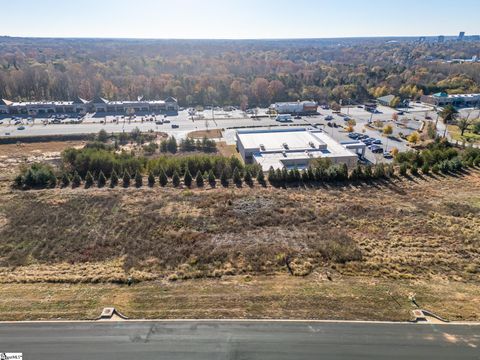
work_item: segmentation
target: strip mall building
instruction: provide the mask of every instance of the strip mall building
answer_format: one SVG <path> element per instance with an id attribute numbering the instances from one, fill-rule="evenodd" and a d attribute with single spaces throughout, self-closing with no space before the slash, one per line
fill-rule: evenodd
<path id="1" fill-rule="evenodd" d="M 74 113 L 83 114 L 91 112 L 98 113 L 126 113 L 130 111 L 134 113 L 143 112 L 168 113 L 174 113 L 178 112 L 178 104 L 176 99 L 172 97 L 162 100 L 147 100 L 139 99 L 136 101 L 110 101 L 100 97 L 96 97 L 90 101 L 80 98 L 78 98 L 73 101 L 46 101 L 24 102 L 16 102 L 0 99 L 0 114 L 17 114 L 40 115 L 58 113 Z"/>

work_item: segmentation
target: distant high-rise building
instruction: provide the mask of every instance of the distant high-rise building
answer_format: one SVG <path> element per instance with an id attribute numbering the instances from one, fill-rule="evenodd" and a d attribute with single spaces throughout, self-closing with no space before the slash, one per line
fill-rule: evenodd
<path id="1" fill-rule="evenodd" d="M 445 36 L 441 35 L 439 36 L 438 37 L 438 41 L 439 43 L 443 43 L 445 40 Z"/>
<path id="2" fill-rule="evenodd" d="M 420 37 L 418 41 L 421 43 L 426 41 L 426 37 L 422 36 L 423 37 Z"/>
<path id="3" fill-rule="evenodd" d="M 460 32 L 458 37 L 458 41 L 463 41 L 465 34 L 465 32 Z"/>

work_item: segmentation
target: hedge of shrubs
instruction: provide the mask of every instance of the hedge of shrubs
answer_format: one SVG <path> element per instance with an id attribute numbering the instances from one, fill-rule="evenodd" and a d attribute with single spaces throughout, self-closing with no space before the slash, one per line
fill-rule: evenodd
<path id="1" fill-rule="evenodd" d="M 441 173 L 445 174 L 458 172 L 467 167 L 480 166 L 480 148 L 471 147 L 461 150 L 455 148 L 448 142 L 441 140 L 437 140 L 425 149 L 420 151 L 410 151 L 396 154 L 395 161 L 400 167 L 400 175 L 407 175 L 408 169 L 412 175 L 418 175 L 420 168 L 423 174 L 428 174 L 431 172 L 435 174 Z"/>

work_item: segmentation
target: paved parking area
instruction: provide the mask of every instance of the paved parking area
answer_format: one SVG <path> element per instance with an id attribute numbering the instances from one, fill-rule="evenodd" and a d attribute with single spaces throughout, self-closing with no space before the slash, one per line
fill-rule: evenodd
<path id="1" fill-rule="evenodd" d="M 28 121 L 26 116 L 22 118 L 22 123 L 16 125 L 8 118 L 2 117 L 0 127 L 0 136 L 28 136 L 73 134 L 96 133 L 102 129 L 111 133 L 129 132 L 138 127 L 142 131 L 150 131 L 165 132 L 178 138 L 184 138 L 190 131 L 210 129 L 227 129 L 247 127 L 262 127 L 266 128 L 280 125 L 297 126 L 315 126 L 323 129 L 337 141 L 344 141 L 351 140 L 343 128 L 346 124 L 343 113 L 356 120 L 355 131 L 381 140 L 385 149 L 390 150 L 395 147 L 402 151 L 409 149 L 405 141 L 399 139 L 400 132 L 406 135 L 420 128 L 421 120 L 427 116 L 425 110 L 405 113 L 396 124 L 392 120 L 394 109 L 379 107 L 379 114 L 372 114 L 359 107 L 342 108 L 341 114 L 336 114 L 331 110 L 320 109 L 320 115 L 312 116 L 305 116 L 300 119 L 294 119 L 291 123 L 281 124 L 276 121 L 274 116 L 267 117 L 266 113 L 267 109 L 259 109 L 257 115 L 262 117 L 253 119 L 247 114 L 239 110 L 231 111 L 215 110 L 217 111 L 208 110 L 197 112 L 195 116 L 191 116 L 187 110 L 180 111 L 178 115 L 172 116 L 154 115 L 150 114 L 138 115 L 130 119 L 126 116 L 114 115 L 88 114 L 80 124 L 43 124 L 44 119 L 37 118 L 33 121 Z M 394 131 L 392 138 L 388 139 L 379 131 L 367 126 L 368 122 L 380 121 L 384 124 L 388 123 L 392 124 Z M 381 154 L 374 154 L 367 150 L 366 159 L 371 162 L 386 161 Z M 329 121 L 324 120 L 326 116 L 332 116 L 333 120 L 329 122 L 339 125 L 339 127 L 328 127 Z M 235 141 L 231 131 L 226 131 L 227 142 Z M 161 124 L 157 123 L 164 120 L 168 121 Z"/>

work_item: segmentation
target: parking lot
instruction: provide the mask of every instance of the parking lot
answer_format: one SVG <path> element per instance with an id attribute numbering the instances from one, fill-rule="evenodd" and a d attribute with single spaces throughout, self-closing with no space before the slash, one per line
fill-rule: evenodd
<path id="1" fill-rule="evenodd" d="M 400 136 L 406 136 L 419 129 L 425 117 L 437 117 L 431 108 L 416 107 L 398 116 L 398 121 L 393 121 L 392 117 L 396 110 L 380 106 L 377 113 L 373 114 L 360 107 L 343 107 L 340 113 L 335 113 L 330 109 L 319 109 L 320 115 L 304 116 L 299 119 L 294 118 L 286 124 L 277 122 L 274 115 L 269 116 L 266 109 L 257 109 L 248 114 L 240 110 L 226 111 L 222 109 L 207 109 L 193 113 L 184 109 L 174 116 L 165 116 L 161 114 L 138 114 L 132 117 L 122 115 L 88 114 L 79 122 L 76 115 L 53 123 L 51 118 L 29 118 L 28 116 L 18 117 L 14 120 L 10 117 L 3 116 L 0 120 L 0 137 L 54 135 L 96 133 L 102 129 L 111 133 L 128 132 L 137 127 L 142 131 L 164 132 L 179 138 L 184 138 L 190 131 L 212 129 L 229 129 L 249 127 L 269 127 L 282 125 L 295 126 L 314 126 L 322 129 L 337 141 L 352 141 L 346 129 L 347 124 L 346 117 L 350 118 L 355 120 L 354 132 L 364 135 L 377 140 L 384 151 L 389 151 L 394 147 L 401 151 L 408 150 L 408 145 Z M 372 163 L 380 161 L 389 161 L 383 158 L 383 152 L 375 155 L 368 149 L 365 158 Z M 388 138 L 384 136 L 380 130 L 386 124 L 391 124 L 393 128 L 393 134 Z M 372 124 L 382 125 L 377 130 Z M 225 134 L 227 141 L 232 137 Z"/>

